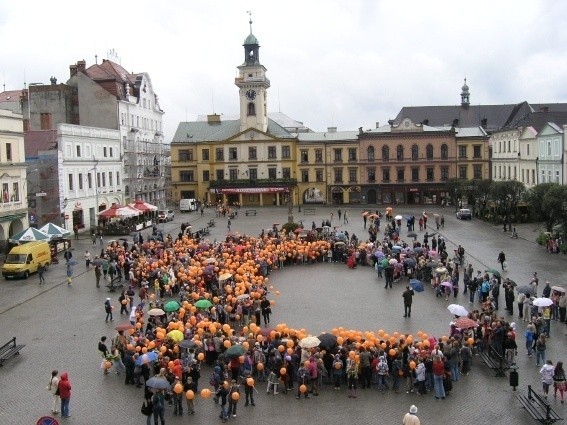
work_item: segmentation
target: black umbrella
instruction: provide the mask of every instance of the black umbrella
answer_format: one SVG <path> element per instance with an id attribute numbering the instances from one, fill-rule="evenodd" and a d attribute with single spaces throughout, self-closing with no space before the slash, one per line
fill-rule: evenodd
<path id="1" fill-rule="evenodd" d="M 516 289 L 518 293 L 522 293 L 528 295 L 532 294 L 532 289 L 531 287 L 527 285 L 524 285 L 517 288 Z"/>
<path id="2" fill-rule="evenodd" d="M 409 237 L 416 237 L 418 236 L 417 233 L 414 232 L 410 232 L 406 235 Z"/>
<path id="3" fill-rule="evenodd" d="M 329 349 L 333 347 L 337 344 L 337 337 L 332 334 L 324 333 L 320 335 L 319 334 L 318 339 L 321 341 L 319 345 L 320 347 Z"/>
<path id="4" fill-rule="evenodd" d="M 197 343 L 195 341 L 186 339 L 186 340 L 181 341 L 178 345 L 182 348 L 186 348 L 188 349 L 197 347 Z"/>

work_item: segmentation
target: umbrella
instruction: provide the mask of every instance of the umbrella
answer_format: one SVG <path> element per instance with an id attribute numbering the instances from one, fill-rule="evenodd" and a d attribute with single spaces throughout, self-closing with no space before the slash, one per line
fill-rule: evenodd
<path id="1" fill-rule="evenodd" d="M 527 285 L 522 285 L 524 286 L 521 286 L 516 289 L 518 293 L 522 293 L 527 295 L 532 294 L 533 291 L 531 287 Z"/>
<path id="2" fill-rule="evenodd" d="M 445 287 L 449 287 L 452 288 L 452 283 L 448 281 L 442 281 L 440 285 Z"/>
<path id="3" fill-rule="evenodd" d="M 392 250 L 396 250 L 401 251 L 402 249 L 402 247 L 398 245 L 394 245 L 392 248 Z"/>
<path id="4" fill-rule="evenodd" d="M 379 259 L 384 257 L 386 255 L 381 251 L 376 251 L 374 255 L 375 257 Z"/>
<path id="5" fill-rule="evenodd" d="M 108 209 L 99 213 L 99 217 L 108 218 L 106 219 L 113 218 L 124 218 L 138 216 L 143 212 L 133 207 L 127 206 L 113 205 Z"/>
<path id="6" fill-rule="evenodd" d="M 500 276 L 500 271 L 496 270 L 498 269 L 491 268 L 491 269 L 486 270 L 486 272 L 490 273 L 496 276 Z"/>
<path id="7" fill-rule="evenodd" d="M 408 247 L 403 248 L 402 252 L 406 254 L 410 254 L 413 253 L 413 248 L 412 248 L 408 246 Z"/>
<path id="8" fill-rule="evenodd" d="M 176 329 L 171 331 L 166 336 L 176 342 L 178 342 L 183 341 L 184 337 L 183 333 L 180 331 Z"/>
<path id="9" fill-rule="evenodd" d="M 250 295 L 248 294 L 240 294 L 242 295 L 238 295 L 237 298 L 238 301 L 242 301 L 250 298 Z"/>
<path id="10" fill-rule="evenodd" d="M 117 325 L 115 328 L 115 330 L 119 331 L 123 331 L 131 329 L 135 329 L 135 326 L 130 323 L 124 323 Z"/>
<path id="11" fill-rule="evenodd" d="M 193 305 L 198 308 L 203 308 L 203 309 L 211 307 L 213 305 L 209 300 L 205 299 L 200 299 Z"/>
<path id="12" fill-rule="evenodd" d="M 299 228 L 298 228 L 295 230 L 294 231 L 295 234 L 299 234 L 305 231 L 303 230 L 305 229 Z"/>
<path id="13" fill-rule="evenodd" d="M 154 308 L 148 311 L 148 315 L 153 316 L 161 316 L 166 314 L 165 311 L 159 308 Z"/>
<path id="14" fill-rule="evenodd" d="M 389 264 L 397 264 L 397 260 L 393 258 L 389 260 Z"/>
<path id="15" fill-rule="evenodd" d="M 533 305 L 540 307 L 545 307 L 550 306 L 554 303 L 553 302 L 551 299 L 547 298 L 537 298 L 533 300 Z"/>
<path id="16" fill-rule="evenodd" d="M 416 237 L 418 236 L 417 233 L 413 232 L 408 232 L 407 236 L 410 237 Z"/>
<path id="17" fill-rule="evenodd" d="M 224 353 L 225 357 L 230 358 L 238 357 L 242 356 L 245 352 L 246 351 L 243 346 L 239 344 L 237 344 L 230 346 Z"/>
<path id="18" fill-rule="evenodd" d="M 419 253 L 418 254 L 423 252 L 424 249 L 421 247 L 417 247 L 413 249 L 415 253 Z"/>
<path id="19" fill-rule="evenodd" d="M 177 301 L 173 300 L 168 302 L 164 305 L 164 310 L 167 312 L 173 312 L 178 311 L 181 307 L 179 303 Z"/>
<path id="20" fill-rule="evenodd" d="M 439 214 L 435 213 L 433 215 L 434 218 L 438 218 L 441 216 Z"/>
<path id="21" fill-rule="evenodd" d="M 551 289 L 554 291 L 564 293 L 566 292 L 565 288 L 564 288 L 560 286 L 553 286 Z"/>
<path id="22" fill-rule="evenodd" d="M 416 279 L 410 279 L 410 287 L 416 292 L 422 292 L 424 291 L 424 287 L 421 281 L 420 281 Z"/>
<path id="23" fill-rule="evenodd" d="M 188 349 L 197 347 L 198 344 L 195 341 L 191 340 L 181 340 L 178 345 L 182 348 L 186 348 Z"/>
<path id="24" fill-rule="evenodd" d="M 207 275 L 212 275 L 214 272 L 215 266 L 213 265 L 209 265 L 205 267 L 203 273 Z"/>
<path id="25" fill-rule="evenodd" d="M 313 348 L 319 346 L 321 342 L 319 338 L 312 336 L 308 336 L 302 339 L 301 339 L 299 343 L 300 347 L 305 348 Z"/>
<path id="26" fill-rule="evenodd" d="M 413 267 L 417 264 L 415 259 L 411 258 L 407 258 L 403 261 L 407 266 L 412 267 Z"/>
<path id="27" fill-rule="evenodd" d="M 436 261 L 430 261 L 426 263 L 426 266 L 431 268 L 436 267 L 440 264 Z"/>
<path id="28" fill-rule="evenodd" d="M 143 354 L 136 360 L 135 364 L 140 366 L 143 364 L 149 363 L 157 360 L 158 358 L 158 353 L 154 351 L 150 351 L 144 354 Z"/>
<path id="29" fill-rule="evenodd" d="M 170 386 L 169 381 L 168 383 L 167 379 L 155 376 L 151 378 L 146 382 L 146 386 L 147 386 L 154 389 L 168 389 Z"/>
<path id="30" fill-rule="evenodd" d="M 447 308 L 451 313 L 457 316 L 467 316 L 468 312 L 465 307 L 462 306 L 457 304 L 450 304 Z M 451 286 L 450 282 L 449 283 Z"/>
<path id="31" fill-rule="evenodd" d="M 52 223 L 47 223 L 47 224 L 40 228 L 39 231 L 56 238 L 62 238 L 69 237 L 71 233 L 71 232 Z"/>
<path id="32" fill-rule="evenodd" d="M 21 242 L 26 242 L 46 240 L 47 241 L 51 239 L 51 236 L 36 229 L 31 227 L 27 229 L 10 237 L 9 241 L 18 243 Z"/>
<path id="33" fill-rule="evenodd" d="M 97 258 L 92 261 L 92 263 L 93 265 L 98 266 L 102 266 L 107 264 L 109 262 L 105 259 L 101 258 Z"/>
<path id="34" fill-rule="evenodd" d="M 335 246 L 342 246 L 346 244 L 343 242 L 337 242 L 336 241 Z"/>
<path id="35" fill-rule="evenodd" d="M 319 345 L 320 347 L 329 349 L 333 347 L 337 344 L 337 338 L 334 334 L 324 333 L 320 335 L 319 334 L 318 339 L 321 341 Z"/>
<path id="36" fill-rule="evenodd" d="M 134 208 L 143 212 L 147 212 L 156 211 L 158 210 L 158 207 L 151 204 L 147 203 L 140 199 L 139 199 L 132 203 L 127 205 L 133 208 Z"/>
<path id="37" fill-rule="evenodd" d="M 219 280 L 222 281 L 226 280 L 232 277 L 232 274 L 227 272 L 228 273 L 224 273 L 219 276 Z"/>
<path id="38" fill-rule="evenodd" d="M 439 267 L 435 269 L 435 272 L 441 274 L 448 272 L 446 271 L 448 270 L 444 267 Z"/>
<path id="39" fill-rule="evenodd" d="M 207 264 L 214 264 L 216 261 L 216 259 L 211 257 L 211 258 L 206 259 L 205 262 Z"/>
<path id="40" fill-rule="evenodd" d="M 397 215 L 393 218 L 396 220 L 401 220 L 404 218 L 400 215 Z"/>
<path id="41" fill-rule="evenodd" d="M 340 232 L 336 234 L 336 238 L 342 241 L 346 240 L 346 235 L 343 233 Z"/>
<path id="42" fill-rule="evenodd" d="M 473 328 L 477 326 L 477 322 L 467 317 L 459 317 L 455 322 L 456 327 L 463 329 Z"/>

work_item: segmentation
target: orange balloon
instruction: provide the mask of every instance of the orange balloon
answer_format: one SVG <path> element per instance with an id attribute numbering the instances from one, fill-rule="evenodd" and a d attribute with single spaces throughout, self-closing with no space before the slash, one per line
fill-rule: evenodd
<path id="1" fill-rule="evenodd" d="M 285 375 L 287 373 L 287 369 L 282 367 L 280 370 L 280 375 Z"/>
<path id="2" fill-rule="evenodd" d="M 193 400 L 195 396 L 194 392 L 192 390 L 188 390 L 186 393 L 186 399 L 189 400 Z"/>
<path id="3" fill-rule="evenodd" d="M 232 400 L 236 401 L 239 400 L 240 396 L 241 395 L 237 392 L 233 392 L 231 395 Z"/>
<path id="4" fill-rule="evenodd" d="M 248 377 L 250 378 L 247 378 L 246 382 L 248 386 L 254 386 L 254 382 L 255 383 L 253 378 L 252 377 Z"/>
<path id="5" fill-rule="evenodd" d="M 393 357 L 396 355 L 396 350 L 392 348 L 392 349 L 389 350 L 389 354 L 392 358 Z"/>
<path id="6" fill-rule="evenodd" d="M 181 394 L 182 390 L 183 392 L 183 387 L 180 383 L 176 383 L 173 389 L 173 391 L 177 394 Z"/>
<path id="7" fill-rule="evenodd" d="M 230 339 L 229 341 L 228 339 L 224 341 L 223 344 L 225 348 L 229 348 L 231 345 Z"/>
<path id="8" fill-rule="evenodd" d="M 283 353 L 285 349 L 286 348 L 282 345 L 279 345 L 278 347 L 278 351 L 281 353 Z"/>
<path id="9" fill-rule="evenodd" d="M 262 371 L 264 368 L 264 364 L 262 362 L 258 362 L 260 363 L 257 363 L 256 367 L 258 371 Z"/>
<path id="10" fill-rule="evenodd" d="M 473 345 L 474 343 L 474 338 L 471 337 L 470 339 L 469 337 L 467 341 L 469 345 Z"/>
<path id="11" fill-rule="evenodd" d="M 305 384 L 301 384 L 303 385 L 300 385 L 299 389 L 301 393 L 305 393 L 307 390 L 307 386 Z"/>
<path id="12" fill-rule="evenodd" d="M 199 361 L 203 361 L 205 358 L 205 357 L 204 353 L 200 352 L 197 356 L 197 358 Z"/>
<path id="13" fill-rule="evenodd" d="M 409 364 L 410 369 L 412 369 L 412 370 L 416 368 L 416 364 L 415 361 L 410 361 Z"/>
<path id="14" fill-rule="evenodd" d="M 206 388 L 205 388 L 201 390 L 200 395 L 205 399 L 210 397 L 212 392 L 211 391 L 210 389 Z"/>
<path id="15" fill-rule="evenodd" d="M 109 369 L 112 367 L 112 363 L 110 361 L 106 361 L 104 364 L 104 369 L 108 370 Z"/>

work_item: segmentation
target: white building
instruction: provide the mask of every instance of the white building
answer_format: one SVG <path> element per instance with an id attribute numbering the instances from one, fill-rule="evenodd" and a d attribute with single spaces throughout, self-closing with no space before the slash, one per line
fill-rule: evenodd
<path id="1" fill-rule="evenodd" d="M 10 236 L 23 230 L 28 227 L 26 188 L 26 170 L 24 144 L 23 121 L 23 116 L 8 110 L 0 110 L 0 230 L 0 241 L 6 241 Z"/>
<path id="2" fill-rule="evenodd" d="M 565 184 L 563 175 L 564 161 L 565 139 L 564 128 L 552 122 L 548 122 L 541 130 L 537 136 L 538 150 L 537 173 L 539 177 L 538 183 L 552 183 Z"/>
<path id="3" fill-rule="evenodd" d="M 519 181 L 525 185 L 527 189 L 537 185 L 537 161 L 538 155 L 537 130 L 532 126 L 528 126 L 522 130 L 519 140 L 520 145 L 519 168 Z"/>
<path id="4" fill-rule="evenodd" d="M 505 129 L 493 133 L 489 140 L 489 142 L 492 147 L 492 177 L 494 181 L 509 180 L 517 180 L 518 176 L 519 162 L 518 162 L 521 128 Z"/>

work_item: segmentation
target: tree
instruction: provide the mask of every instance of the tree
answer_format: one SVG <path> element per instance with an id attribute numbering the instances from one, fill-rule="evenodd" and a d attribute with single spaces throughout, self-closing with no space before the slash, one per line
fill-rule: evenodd
<path id="1" fill-rule="evenodd" d="M 546 228 L 547 231 L 551 231 L 554 224 L 549 208 L 544 208 L 544 200 L 551 189 L 560 186 L 556 183 L 543 183 L 535 186 L 527 191 L 524 198 L 529 207 L 533 219 L 545 222 Z"/>
<path id="2" fill-rule="evenodd" d="M 547 230 L 551 231 L 554 224 L 563 224 L 563 233 L 565 234 L 567 227 L 567 186 L 564 186 L 556 184 L 549 188 L 544 197 L 542 203 L 542 208 L 548 216 L 551 223 Z"/>
<path id="3" fill-rule="evenodd" d="M 462 179 L 452 178 L 445 181 L 445 187 L 449 195 L 449 198 L 452 204 L 455 205 L 455 210 L 457 210 L 459 204 L 466 191 L 466 186 L 468 183 L 468 181 Z"/>
<path id="4" fill-rule="evenodd" d="M 491 200 L 495 203 L 497 215 L 498 213 L 504 222 L 510 222 L 517 214 L 517 207 L 525 191 L 525 186 L 523 183 L 516 181 L 498 181 L 492 183 L 490 192 Z"/>
<path id="5" fill-rule="evenodd" d="M 487 211 L 488 207 L 488 203 L 490 199 L 492 180 L 488 179 L 484 179 L 482 180 L 473 180 L 471 183 L 470 197 L 472 201 L 473 210 L 478 208 L 478 216 L 484 217 Z"/>

